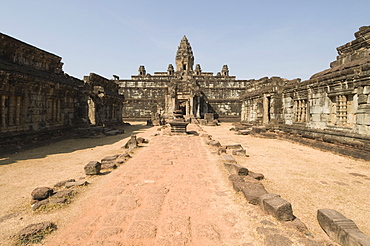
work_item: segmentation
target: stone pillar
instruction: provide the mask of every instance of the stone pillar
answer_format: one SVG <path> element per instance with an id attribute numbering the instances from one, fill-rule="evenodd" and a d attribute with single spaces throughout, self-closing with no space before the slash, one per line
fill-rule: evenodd
<path id="1" fill-rule="evenodd" d="M 56 100 L 56 121 L 59 122 L 60 122 L 60 100 Z"/>
<path id="2" fill-rule="evenodd" d="M 5 103 L 7 97 L 4 95 L 2 95 L 1 98 L 1 126 L 2 128 L 6 128 L 6 120 L 7 114 L 6 110 Z"/>
<path id="3" fill-rule="evenodd" d="M 9 98 L 9 114 L 8 121 L 9 119 L 8 124 L 9 126 L 13 126 L 14 124 L 14 116 L 15 110 L 14 99 L 14 95 L 11 95 Z"/>
<path id="4" fill-rule="evenodd" d="M 20 119 L 21 103 L 21 97 L 16 97 L 16 101 L 15 116 L 15 125 L 18 126 L 20 125 Z"/>
<path id="5" fill-rule="evenodd" d="M 200 97 L 198 97 L 200 96 L 196 97 L 197 101 L 196 116 L 196 118 L 200 119 L 201 118 L 200 111 L 200 105 L 201 107 L 200 102 Z"/>
<path id="6" fill-rule="evenodd" d="M 186 101 L 186 118 L 187 118 L 191 117 L 191 112 L 190 114 L 191 111 L 191 107 L 192 109 L 191 104 L 189 101 L 190 99 Z"/>
<path id="7" fill-rule="evenodd" d="M 270 107 L 269 102 L 269 100 L 266 94 L 264 94 L 263 97 L 263 120 L 262 118 L 263 124 L 268 124 L 269 122 L 269 105 Z"/>

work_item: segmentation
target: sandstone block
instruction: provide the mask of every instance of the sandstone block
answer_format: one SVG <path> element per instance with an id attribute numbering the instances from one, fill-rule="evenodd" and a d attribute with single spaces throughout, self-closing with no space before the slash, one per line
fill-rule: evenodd
<path id="1" fill-rule="evenodd" d="M 243 149 L 243 148 L 241 144 L 234 144 L 230 145 L 226 145 L 226 149 Z"/>
<path id="2" fill-rule="evenodd" d="M 224 153 L 226 154 L 226 148 L 224 147 L 219 147 L 218 150 L 218 154 L 220 155 Z"/>
<path id="3" fill-rule="evenodd" d="M 225 162 L 232 163 L 237 163 L 235 159 L 230 155 L 226 154 L 222 154 L 222 158 L 223 158 Z"/>
<path id="4" fill-rule="evenodd" d="M 149 143 L 149 140 L 141 137 L 139 137 L 137 138 L 138 144 Z"/>
<path id="5" fill-rule="evenodd" d="M 69 197 L 73 195 L 74 191 L 75 190 L 62 190 L 57 192 L 51 197 L 56 198 L 58 198 Z"/>
<path id="6" fill-rule="evenodd" d="M 235 174 L 242 176 L 244 176 L 248 175 L 248 169 L 242 166 L 235 163 L 231 163 L 225 162 L 224 165 L 225 167 L 230 173 Z"/>
<path id="7" fill-rule="evenodd" d="M 273 216 L 277 219 L 281 221 L 290 221 L 294 219 L 295 217 L 293 214 L 292 207 L 290 203 L 284 199 L 280 197 L 277 196 L 272 198 L 263 200 L 263 207 L 265 212 Z"/>
<path id="8" fill-rule="evenodd" d="M 257 173 L 250 171 L 249 171 L 248 175 L 253 178 L 259 180 L 260 180 L 264 179 L 264 175 L 261 173 Z"/>
<path id="9" fill-rule="evenodd" d="M 69 180 L 64 180 L 59 182 L 54 185 L 54 187 L 61 187 L 65 186 L 65 183 L 69 182 L 73 182 L 76 180 L 74 179 L 67 179 Z"/>
<path id="10" fill-rule="evenodd" d="M 138 143 L 137 139 L 135 135 L 131 136 L 130 140 L 128 140 L 128 141 L 125 145 L 124 147 L 130 149 L 138 147 Z"/>
<path id="11" fill-rule="evenodd" d="M 65 184 L 66 189 L 67 188 L 70 188 L 76 186 L 84 186 L 90 184 L 85 180 L 78 180 L 80 181 L 73 182 L 69 182 Z"/>
<path id="12" fill-rule="evenodd" d="M 265 211 L 264 204 L 264 200 L 273 198 L 278 197 L 280 197 L 280 195 L 271 193 L 267 193 L 269 194 L 265 194 L 261 196 L 260 195 L 259 201 L 259 205 L 262 211 Z"/>
<path id="13" fill-rule="evenodd" d="M 256 134 L 266 132 L 266 127 L 264 126 L 253 126 L 251 132 L 252 133 L 258 133 Z"/>
<path id="14" fill-rule="evenodd" d="M 43 223 L 38 223 L 29 225 L 21 230 L 17 235 L 18 239 L 22 242 L 37 242 L 37 239 L 41 241 L 44 236 L 45 235 L 51 233 L 52 231 L 57 229 L 57 227 L 54 223 L 50 222 L 41 222 Z"/>
<path id="15" fill-rule="evenodd" d="M 337 211 L 332 209 L 319 209 L 317 213 L 317 218 L 320 225 L 325 232 L 326 232 L 328 236 L 338 243 L 344 246 L 370 246 L 370 237 L 363 233 L 352 220 L 348 219 L 343 215 Z"/>
<path id="16" fill-rule="evenodd" d="M 368 95 L 362 94 L 360 95 L 358 95 L 358 104 L 366 104 L 367 103 Z"/>
<path id="17" fill-rule="evenodd" d="M 98 175 L 100 173 L 101 167 L 101 163 L 96 161 L 90 161 L 84 168 L 85 174 L 88 175 Z"/>
<path id="18" fill-rule="evenodd" d="M 31 205 L 33 211 L 37 210 L 39 208 L 44 205 L 48 204 L 49 202 L 49 200 L 47 199 L 45 200 L 38 201 L 33 204 L 32 203 L 32 207 Z"/>
<path id="19" fill-rule="evenodd" d="M 115 169 L 117 168 L 117 164 L 113 162 L 106 162 L 101 164 L 101 169 Z"/>
<path id="20" fill-rule="evenodd" d="M 251 130 L 239 130 L 238 133 L 240 135 L 249 135 L 251 132 Z"/>
<path id="21" fill-rule="evenodd" d="M 243 156 L 249 156 L 246 154 L 246 150 L 244 149 L 235 149 L 237 150 L 232 150 L 232 155 Z"/>
<path id="22" fill-rule="evenodd" d="M 212 140 L 208 142 L 208 145 L 216 147 L 221 147 L 221 145 L 219 141 L 215 140 Z"/>
<path id="23" fill-rule="evenodd" d="M 257 205 L 259 202 L 259 197 L 268 193 L 262 184 L 256 184 L 247 182 L 246 181 L 241 189 L 241 190 L 244 196 L 248 202 L 254 205 Z"/>
<path id="24" fill-rule="evenodd" d="M 113 156 L 109 156 L 105 157 L 101 160 L 102 164 L 104 162 L 110 162 L 115 161 L 118 157 L 120 155 L 115 155 Z"/>
<path id="25" fill-rule="evenodd" d="M 43 200 L 49 197 L 53 194 L 53 189 L 52 189 L 48 187 L 39 187 L 35 189 L 34 189 L 31 194 L 33 200 Z"/>
<path id="26" fill-rule="evenodd" d="M 56 198 L 58 199 L 53 199 L 49 202 L 52 204 L 63 204 L 67 202 L 67 199 L 65 198 Z"/>

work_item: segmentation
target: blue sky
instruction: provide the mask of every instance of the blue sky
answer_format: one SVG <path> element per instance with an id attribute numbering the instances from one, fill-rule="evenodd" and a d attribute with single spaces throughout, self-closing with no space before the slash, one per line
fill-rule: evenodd
<path id="1" fill-rule="evenodd" d="M 93 72 L 109 78 L 115 73 L 124 79 L 136 74 L 140 65 L 145 65 L 147 72 L 166 71 L 169 63 L 175 64 L 175 53 L 183 35 L 187 36 L 193 49 L 196 64 L 201 64 L 202 71 L 218 73 L 224 64 L 228 64 L 231 75 L 236 75 L 238 79 L 256 79 L 267 76 L 279 76 L 290 79 L 298 78 L 307 79 L 312 75 L 329 67 L 330 62 L 334 61 L 337 55 L 336 48 L 354 39 L 353 34 L 362 26 L 370 25 L 370 0 L 258 0 L 230 0 L 226 1 L 194 0 L 173 1 L 157 0 L 99 0 L 32 0 L 25 1 L 15 0 L 9 1 L 1 0 L 0 32 L 1 32 L 62 57 L 65 72 L 78 78 Z"/>

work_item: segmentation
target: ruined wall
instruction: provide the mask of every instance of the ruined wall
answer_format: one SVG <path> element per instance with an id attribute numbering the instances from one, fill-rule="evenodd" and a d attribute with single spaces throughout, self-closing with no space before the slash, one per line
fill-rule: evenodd
<path id="1" fill-rule="evenodd" d="M 62 68 L 61 58 L 15 39 L 0 33 L 0 130 L 1 136 L 21 134 L 23 132 L 34 132 L 77 127 L 87 123 L 87 102 L 86 97 L 83 93 L 84 83 L 80 80 L 69 76 L 63 73 Z"/>
<path id="2" fill-rule="evenodd" d="M 8 36 L 4 34 L 0 33 L 0 56 L 2 60 L 6 60 L 13 63 L 23 66 L 27 66 L 39 70 L 51 72 L 57 74 L 62 74 L 63 72 L 62 68 L 63 64 L 61 61 L 63 59 L 60 57 L 25 43 L 21 41 Z"/>
<path id="3" fill-rule="evenodd" d="M 90 73 L 90 75 L 84 77 L 84 80 L 87 85 L 89 98 L 88 105 L 89 103 L 88 111 L 90 124 L 101 126 L 107 126 L 122 123 L 122 111 L 124 100 L 124 96 L 119 95 L 119 87 L 115 80 L 110 80 L 94 73 Z"/>
<path id="4" fill-rule="evenodd" d="M 250 87 L 247 86 L 246 93 L 242 96 L 243 104 L 242 120 L 252 122 L 257 122 L 263 124 L 271 124 L 273 118 L 277 116 L 278 122 L 292 129 L 295 127 L 301 131 L 305 128 L 314 129 L 320 131 L 324 130 L 333 135 L 337 134 L 341 135 L 348 134 L 358 134 L 358 139 L 365 135 L 370 135 L 370 26 L 366 27 L 361 27 L 359 31 L 355 33 L 355 40 L 337 48 L 338 52 L 337 60 L 330 64 L 331 68 L 318 73 L 314 75 L 308 80 L 304 81 L 297 80 L 281 82 L 281 84 L 268 80 L 263 80 L 251 82 Z"/>
<path id="5" fill-rule="evenodd" d="M 133 80 L 119 80 L 119 93 L 124 96 L 125 100 L 123 107 L 122 113 L 124 120 L 147 120 L 151 119 L 153 113 L 160 112 L 165 108 L 165 95 L 168 94 L 167 83 L 161 80 L 157 80 L 149 76 L 133 76 Z"/>
<path id="6" fill-rule="evenodd" d="M 222 121 L 239 121 L 240 119 L 241 106 L 240 95 L 244 93 L 246 85 L 249 83 L 247 80 L 236 80 L 234 76 L 221 76 L 216 76 L 200 77 L 197 81 L 208 105 L 207 105 L 209 113 L 215 113 L 215 117 Z"/>
<path id="7" fill-rule="evenodd" d="M 294 80 L 289 80 L 278 77 L 265 77 L 258 80 L 250 80 L 249 83 L 246 87 L 245 92 L 241 97 L 243 102 L 242 107 L 241 120 L 243 121 L 252 123 L 260 125 L 261 124 L 276 124 L 283 123 L 285 119 L 285 114 L 283 105 L 286 103 L 283 98 L 282 95 L 283 90 L 287 84 L 295 83 L 301 80 L 298 79 Z"/>

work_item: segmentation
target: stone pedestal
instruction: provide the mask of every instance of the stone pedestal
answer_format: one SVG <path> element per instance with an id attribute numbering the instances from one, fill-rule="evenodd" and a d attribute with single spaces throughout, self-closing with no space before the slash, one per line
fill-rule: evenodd
<path id="1" fill-rule="evenodd" d="M 176 110 L 175 112 L 174 110 L 174 115 L 175 119 L 169 123 L 171 127 L 171 133 L 182 134 L 186 134 L 186 128 L 189 123 L 184 120 L 183 114 L 181 110 Z"/>

